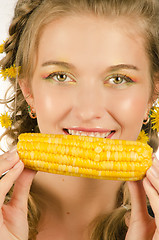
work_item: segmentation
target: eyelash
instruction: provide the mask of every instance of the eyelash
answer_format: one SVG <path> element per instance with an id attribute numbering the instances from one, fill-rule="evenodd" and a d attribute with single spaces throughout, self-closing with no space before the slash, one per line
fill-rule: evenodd
<path id="1" fill-rule="evenodd" d="M 44 77 L 44 79 L 49 80 L 51 79 L 56 81 L 60 83 L 69 82 L 75 82 L 73 81 L 71 75 L 70 78 L 72 80 L 66 81 L 68 80 L 63 80 L 61 81 L 58 79 L 54 79 L 52 78 L 57 77 L 61 75 L 67 76 L 66 77 L 66 79 L 69 77 L 69 76 L 70 75 L 65 72 L 54 72 L 48 75 L 49 76 Z"/>
<path id="2" fill-rule="evenodd" d="M 106 77 L 105 81 L 106 85 L 108 81 L 108 85 L 109 84 L 114 85 L 121 85 L 134 83 L 136 81 L 134 81 L 129 77 L 127 75 L 119 74 L 116 74 Z M 115 79 L 120 78 L 121 80 L 122 81 L 118 83 L 112 82 L 114 83 L 109 83 L 109 81 L 112 79 L 114 79 L 117 78 Z M 124 83 L 122 82 L 125 81 Z"/>
<path id="3" fill-rule="evenodd" d="M 110 76 L 109 76 L 105 78 L 105 84 L 118 86 L 119 88 L 122 85 L 134 83 L 136 81 L 134 81 L 129 77 L 127 75 L 119 74 L 115 74 Z M 59 71 L 61 72 L 54 72 L 45 77 L 43 77 L 44 79 L 48 80 L 52 79 L 50 80 L 54 80 L 54 79 L 53 78 L 61 75 L 65 75 L 67 80 L 67 78 L 68 78 L 70 74 L 69 74 L 65 72 Z M 75 82 L 72 78 L 74 78 L 70 76 L 71 81 L 69 80 L 70 81 L 65 80 L 61 81 L 59 79 L 55 79 L 55 80 L 56 81 L 60 83 Z M 116 82 L 111 83 L 109 82 L 111 79 L 115 78 L 113 79 L 117 78 L 115 79 L 120 78 L 121 78 L 121 82 L 119 83 L 114 83 Z M 122 82 L 125 81 L 124 83 Z"/>

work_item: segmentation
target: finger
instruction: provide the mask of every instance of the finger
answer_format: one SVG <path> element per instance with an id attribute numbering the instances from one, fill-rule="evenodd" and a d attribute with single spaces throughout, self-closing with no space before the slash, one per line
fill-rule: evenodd
<path id="1" fill-rule="evenodd" d="M 24 165 L 21 161 L 17 161 L 19 162 L 15 164 L 9 171 L 0 181 L 0 208 L 1 208 L 4 202 L 6 195 L 9 191 L 16 180 L 23 170 L 24 169 Z"/>
<path id="2" fill-rule="evenodd" d="M 150 202 L 150 204 L 152 208 L 153 212 L 155 216 L 155 224 L 157 227 L 158 229 L 159 227 L 159 215 L 158 210 L 159 212 L 159 207 L 157 206 L 157 202 L 159 202 L 158 195 L 156 191 L 153 187 L 148 178 L 144 178 L 143 183 L 145 190 Z"/>
<path id="3" fill-rule="evenodd" d="M 153 165 L 147 170 L 146 175 L 146 176 L 149 180 L 158 193 L 159 193 L 159 161 L 155 155 L 154 154 L 153 161 Z"/>
<path id="4" fill-rule="evenodd" d="M 15 148 L 11 151 L 7 152 L 0 156 L 0 176 L 15 165 L 19 160 L 19 158 L 18 154 L 16 150 L 16 148 Z"/>
<path id="5" fill-rule="evenodd" d="M 15 206 L 16 207 L 17 207 L 23 211 L 25 209 L 27 209 L 28 199 L 28 197 L 31 185 L 34 177 L 36 173 L 35 171 L 28 169 L 24 169 L 24 170 L 19 177 L 16 182 L 14 186 L 14 188 L 11 201 L 10 200 L 10 204 Z"/>
<path id="6" fill-rule="evenodd" d="M 157 206 L 155 206 L 157 202 L 158 200 L 159 202 L 159 197 L 157 192 L 156 190 L 151 183 L 148 178 L 144 178 L 143 183 L 145 190 L 146 193 L 149 199 L 151 207 L 154 209 L 152 210 L 156 212 L 155 216 L 157 213 Z"/>
<path id="7" fill-rule="evenodd" d="M 138 181 L 134 182 L 128 182 L 128 185 L 131 197 L 132 210 L 131 211 L 131 220 L 134 221 L 139 221 L 149 219 L 149 215 L 147 209 L 147 205 L 146 194 L 143 185 L 142 181 Z"/>
<path id="8" fill-rule="evenodd" d="M 143 183 L 144 185 L 145 190 L 148 197 L 153 211 L 155 215 L 156 223 L 158 226 L 159 228 L 159 185 L 158 187 L 159 181 L 159 161 L 156 159 L 154 159 L 153 164 L 153 166 L 148 170 L 146 174 L 146 178 L 145 178 Z"/>

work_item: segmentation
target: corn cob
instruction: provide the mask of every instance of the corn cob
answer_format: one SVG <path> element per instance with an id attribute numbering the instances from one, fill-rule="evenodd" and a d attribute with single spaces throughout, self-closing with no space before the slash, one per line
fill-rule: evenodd
<path id="1" fill-rule="evenodd" d="M 101 179 L 129 181 L 134 181 L 142 179 L 148 169 L 152 164 L 152 148 L 148 145 L 140 142 L 134 141 L 116 140 L 90 137 L 67 135 L 53 135 L 37 133 L 24 133 L 19 136 L 19 141 L 17 145 L 17 148 L 20 158 L 24 163 L 26 167 L 34 170 L 66 175 Z"/>

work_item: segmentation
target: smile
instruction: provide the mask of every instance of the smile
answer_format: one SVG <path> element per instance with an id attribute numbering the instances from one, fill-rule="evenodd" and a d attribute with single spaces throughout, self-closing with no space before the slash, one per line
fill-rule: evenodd
<path id="1" fill-rule="evenodd" d="M 95 131 L 88 131 L 78 130 L 64 129 L 65 134 L 81 136 L 87 136 L 101 138 L 111 138 L 112 136 L 112 134 L 113 136 L 115 132 L 114 130 L 112 131 L 101 132 Z"/>

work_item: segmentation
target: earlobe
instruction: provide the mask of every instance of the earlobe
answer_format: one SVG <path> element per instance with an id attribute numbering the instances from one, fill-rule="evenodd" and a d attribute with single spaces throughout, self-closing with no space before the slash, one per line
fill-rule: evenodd
<path id="1" fill-rule="evenodd" d="M 147 111 L 145 113 L 144 119 L 145 121 L 149 121 L 150 113 L 150 111 L 152 106 L 149 102 L 147 109 Z M 147 124 L 147 123 L 146 122 L 146 124 Z"/>
<path id="2" fill-rule="evenodd" d="M 125 223 L 128 228 L 129 228 L 130 223 L 131 213 L 129 210 L 128 213 L 127 211 L 124 217 L 125 219 Z"/>

